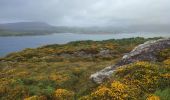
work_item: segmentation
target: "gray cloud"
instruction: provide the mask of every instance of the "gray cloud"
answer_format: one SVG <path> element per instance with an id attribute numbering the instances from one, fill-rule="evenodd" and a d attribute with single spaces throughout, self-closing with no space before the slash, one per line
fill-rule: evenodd
<path id="1" fill-rule="evenodd" d="M 0 21 L 40 21 L 47 22 L 54 25 L 75 26 L 111 26 L 132 25 L 155 24 L 169 24 L 170 22 L 169 17 L 170 19 L 170 1 L 168 0 L 0 0 Z"/>

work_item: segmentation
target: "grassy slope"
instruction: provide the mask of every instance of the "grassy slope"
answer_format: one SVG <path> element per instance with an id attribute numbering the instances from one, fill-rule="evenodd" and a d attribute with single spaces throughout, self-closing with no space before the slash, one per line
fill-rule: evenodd
<path id="1" fill-rule="evenodd" d="M 63 45 L 50 45 L 42 47 L 35 49 L 27 49 L 23 51 L 16 53 L 12 53 L 5 57 L 0 59 L 0 99 L 8 100 L 21 99 L 28 97 L 35 96 L 42 96 L 48 99 L 55 99 L 55 91 L 60 88 L 65 89 L 69 91 L 73 91 L 75 93 L 74 98 L 78 98 L 88 94 L 95 89 L 97 85 L 89 80 L 89 75 L 107 66 L 112 65 L 124 55 L 122 54 L 129 52 L 136 46 L 150 39 L 138 38 L 132 38 L 130 39 L 113 40 L 101 41 L 83 41 L 73 42 Z M 105 57 L 105 56 L 95 55 L 103 49 L 112 51 L 112 56 Z M 77 56 L 73 53 L 82 51 L 91 56 Z"/>

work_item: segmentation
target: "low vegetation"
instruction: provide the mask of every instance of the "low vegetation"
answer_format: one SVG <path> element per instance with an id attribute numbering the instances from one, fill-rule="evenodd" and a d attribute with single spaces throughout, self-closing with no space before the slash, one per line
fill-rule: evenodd
<path id="1" fill-rule="evenodd" d="M 107 66 L 115 64 L 126 53 L 130 52 L 134 47 L 151 39 L 138 38 L 131 38 L 127 39 L 98 41 L 83 41 L 71 42 L 67 44 L 61 45 L 49 45 L 35 49 L 27 49 L 23 51 L 15 53 L 12 53 L 3 58 L 0 58 L 0 99 L 3 100 L 69 100 L 78 100 L 76 99 L 85 100 L 111 100 L 115 97 L 115 100 L 160 100 L 168 100 L 170 97 L 170 86 L 169 88 L 170 80 L 170 49 L 164 50 L 158 54 L 159 58 L 159 62 L 154 63 L 152 62 L 136 62 L 132 64 L 124 66 L 116 70 L 112 77 L 113 80 L 108 80 L 100 85 L 96 84 L 89 80 L 89 76 L 93 73 Z M 158 38 L 151 38 L 154 39 Z"/>
<path id="2" fill-rule="evenodd" d="M 132 64 L 123 66 L 122 67 L 117 69 L 113 76 L 112 80 L 109 81 L 97 87 L 98 88 L 89 95 L 81 98 L 87 98 L 84 100 L 110 100 L 114 98 L 116 100 L 169 100 L 170 96 L 170 90 L 169 92 L 170 86 L 170 65 L 168 64 L 161 63 L 141 62 L 137 62 Z"/>

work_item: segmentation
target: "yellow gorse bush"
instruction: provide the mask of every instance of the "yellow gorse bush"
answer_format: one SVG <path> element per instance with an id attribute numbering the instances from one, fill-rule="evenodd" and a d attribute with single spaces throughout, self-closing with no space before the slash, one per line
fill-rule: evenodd
<path id="1" fill-rule="evenodd" d="M 107 98 L 112 97 L 112 91 L 108 88 L 104 86 L 99 87 L 93 94 L 92 92 L 92 97 L 97 98 Z"/>
<path id="2" fill-rule="evenodd" d="M 104 82 L 103 84 L 96 88 L 97 85 L 92 82 L 89 78 L 91 74 L 107 66 L 115 64 L 122 57 L 124 53 L 130 52 L 135 46 L 142 43 L 148 39 L 141 38 L 132 38 L 130 39 L 116 40 L 92 41 L 84 41 L 74 42 L 62 45 L 50 45 L 42 47 L 35 49 L 27 49 L 23 51 L 16 53 L 12 53 L 5 57 L 0 59 L 0 100 L 23 100 L 24 97 L 27 100 L 46 100 L 48 97 L 48 100 L 69 100 L 82 98 L 80 99 L 85 100 L 135 100 L 146 99 L 147 94 L 154 94 L 155 90 L 163 90 L 170 87 L 170 79 L 169 75 L 170 69 L 170 49 L 165 50 L 161 52 L 158 56 L 158 62 L 154 63 L 148 62 L 138 62 L 124 66 L 116 70 L 111 80 Z M 104 50 L 110 51 L 110 57 L 106 57 L 98 54 Z M 74 54 L 83 52 L 82 58 Z M 56 88 L 64 88 L 57 90 L 55 91 Z M 159 95 L 161 99 L 163 98 Z"/>
<path id="3" fill-rule="evenodd" d="M 128 88 L 127 87 L 126 85 L 119 82 L 120 81 L 116 81 L 111 84 L 111 88 L 115 89 L 119 91 L 122 91 Z"/>
<path id="4" fill-rule="evenodd" d="M 87 100 L 89 99 L 90 100 L 127 100 L 129 99 L 136 100 L 136 97 L 134 91 L 132 91 L 132 89 L 128 86 L 118 81 L 113 81 L 112 83 L 107 86 L 108 85 L 104 86 L 99 86 L 96 91 L 92 92 L 92 94 L 85 98 L 87 99 L 84 100 L 88 99 Z"/>
<path id="5" fill-rule="evenodd" d="M 146 97 L 148 93 L 154 93 L 157 89 L 158 88 L 163 88 L 169 84 L 170 76 L 168 72 L 169 68 L 169 67 L 165 65 L 161 65 L 161 66 L 158 64 L 147 62 L 141 61 L 143 62 L 137 62 L 132 64 L 126 65 L 121 67 L 116 70 L 113 77 L 114 79 L 114 81 L 100 86 L 93 92 L 89 95 L 84 98 L 87 98 L 82 100 L 138 100 Z M 160 100 L 158 96 L 156 96 L 152 95 L 147 98 L 147 100 Z"/>
<path id="6" fill-rule="evenodd" d="M 164 61 L 164 64 L 166 64 L 170 66 L 170 59 L 168 59 Z"/>
<path id="7" fill-rule="evenodd" d="M 26 98 L 23 100 L 39 100 L 38 96 L 33 96 L 31 97 Z"/>
<path id="8" fill-rule="evenodd" d="M 54 95 L 56 100 L 73 100 L 74 98 L 74 92 L 66 90 L 67 89 L 58 89 L 56 90 Z"/>
<path id="9" fill-rule="evenodd" d="M 51 74 L 49 77 L 50 79 L 56 81 L 57 83 L 61 83 L 68 80 L 69 78 L 69 76 L 64 74 L 56 73 L 58 74 Z"/>
<path id="10" fill-rule="evenodd" d="M 160 100 L 160 97 L 158 96 L 153 95 L 149 96 L 146 100 Z"/>
<path id="11" fill-rule="evenodd" d="M 122 67 L 117 70 L 116 70 L 115 74 L 120 78 L 124 78 L 123 79 L 127 84 L 129 83 L 141 88 L 142 89 L 146 92 L 155 91 L 155 90 L 158 86 L 158 82 L 160 78 L 159 69 L 157 65 L 155 64 L 154 64 L 147 62 L 138 62 L 128 65 Z"/>
<path id="12" fill-rule="evenodd" d="M 24 99 L 25 100 L 47 100 L 47 98 L 43 96 L 33 96 L 29 97 Z"/>

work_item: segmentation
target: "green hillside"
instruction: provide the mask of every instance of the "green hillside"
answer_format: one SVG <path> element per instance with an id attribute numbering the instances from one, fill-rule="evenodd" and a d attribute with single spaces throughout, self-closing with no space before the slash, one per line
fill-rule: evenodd
<path id="1" fill-rule="evenodd" d="M 127 39 L 112 40 L 98 41 L 83 41 L 71 42 L 67 44 L 61 45 L 54 44 L 41 47 L 34 49 L 27 49 L 20 52 L 10 54 L 3 58 L 0 58 L 0 100 L 66 100 L 79 100 L 77 99 L 86 100 L 112 100 L 111 98 L 115 98 L 114 100 L 145 100 L 146 98 L 149 100 L 160 100 L 156 98 L 161 98 L 161 100 L 168 100 L 170 90 L 169 86 L 170 82 L 170 53 L 169 55 L 170 49 L 164 50 L 158 54 L 160 61 L 155 63 L 143 61 L 144 62 L 137 62 L 118 69 L 113 75 L 113 80 L 106 80 L 102 85 L 96 84 L 89 79 L 90 75 L 106 67 L 114 64 L 120 60 L 124 54 L 129 52 L 136 46 L 145 42 L 146 41 L 159 38 L 146 39 L 142 38 L 131 38 Z"/>

